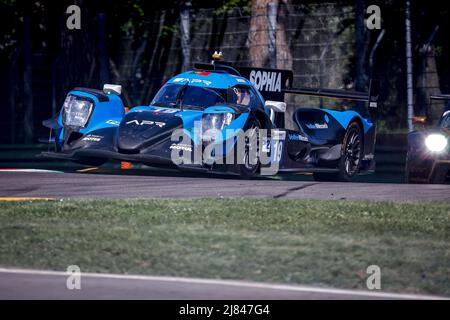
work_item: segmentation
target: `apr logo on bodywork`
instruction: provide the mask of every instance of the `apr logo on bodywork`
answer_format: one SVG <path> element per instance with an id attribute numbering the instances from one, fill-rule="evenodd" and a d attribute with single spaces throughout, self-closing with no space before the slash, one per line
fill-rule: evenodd
<path id="1" fill-rule="evenodd" d="M 281 76 L 281 72 L 276 72 L 258 71 L 252 70 L 250 73 L 250 82 L 252 82 L 258 90 L 262 91 L 277 92 L 281 92 L 281 82 L 282 78 Z"/>
<path id="2" fill-rule="evenodd" d="M 193 84 L 196 83 L 200 83 L 204 84 L 208 86 L 211 85 L 212 82 L 207 80 L 199 79 L 180 78 L 179 78 L 176 78 L 172 81 L 175 83 L 182 82 L 188 82 Z"/>
<path id="3" fill-rule="evenodd" d="M 163 122 L 162 122 L 147 120 L 140 120 L 142 121 L 136 120 L 132 120 L 125 123 L 128 125 L 133 124 L 140 126 L 147 125 L 155 125 L 160 127 L 161 128 L 165 126 L 167 124 Z"/>

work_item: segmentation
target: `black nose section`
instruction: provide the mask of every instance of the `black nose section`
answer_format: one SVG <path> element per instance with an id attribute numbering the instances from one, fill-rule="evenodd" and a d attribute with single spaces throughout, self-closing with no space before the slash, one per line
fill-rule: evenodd
<path id="1" fill-rule="evenodd" d="M 128 153 L 138 153 L 142 150 L 162 141 L 170 138 L 173 131 L 182 128 L 182 119 L 176 115 L 172 114 L 145 111 L 143 112 L 132 112 L 127 114 L 121 121 L 118 132 L 118 146 L 119 152 Z"/>

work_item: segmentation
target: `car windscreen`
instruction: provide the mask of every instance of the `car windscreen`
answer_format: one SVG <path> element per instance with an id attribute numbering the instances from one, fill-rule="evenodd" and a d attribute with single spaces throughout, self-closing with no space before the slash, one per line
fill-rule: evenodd
<path id="1" fill-rule="evenodd" d="M 180 98 L 179 92 L 181 95 L 181 101 L 184 107 L 198 109 L 202 109 L 222 103 L 226 103 L 226 90 L 224 89 L 209 88 L 189 85 L 185 88 L 185 84 L 166 84 L 157 93 L 151 104 L 154 105 L 176 107 L 177 102 L 177 98 Z M 180 90 L 185 90 L 184 92 L 180 92 Z"/>
<path id="2" fill-rule="evenodd" d="M 450 129 L 450 110 L 444 113 L 440 121 L 440 126 L 441 128 Z"/>

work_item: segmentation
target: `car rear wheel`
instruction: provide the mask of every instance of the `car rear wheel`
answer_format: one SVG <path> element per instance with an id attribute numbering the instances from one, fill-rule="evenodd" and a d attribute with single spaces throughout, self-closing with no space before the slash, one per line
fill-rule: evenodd
<path id="1" fill-rule="evenodd" d="M 331 173 L 314 173 L 313 176 L 316 181 L 342 181 L 346 182 L 350 181 L 359 173 L 361 166 L 363 155 L 363 135 L 362 130 L 359 124 L 353 121 L 349 126 L 344 137 L 341 150 L 341 156 L 338 165 L 339 172 Z"/>

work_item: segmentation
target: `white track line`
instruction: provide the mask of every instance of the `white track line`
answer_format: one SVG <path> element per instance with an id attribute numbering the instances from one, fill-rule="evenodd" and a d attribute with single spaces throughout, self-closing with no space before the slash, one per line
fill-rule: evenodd
<path id="1" fill-rule="evenodd" d="M 4 169 L 0 169 L 0 172 L 20 172 L 37 173 L 41 172 L 46 173 L 64 173 L 61 171 L 50 170 L 40 169 L 20 169 L 10 168 L 6 168 Z"/>
<path id="2" fill-rule="evenodd" d="M 382 292 L 337 289 L 329 288 L 323 288 L 293 285 L 273 284 L 260 283 L 234 280 L 222 280 L 210 279 L 190 278 L 178 277 L 156 276 L 131 275 L 121 274 L 95 273 L 87 273 L 81 272 L 82 277 L 100 278 L 124 280 L 156 281 L 186 283 L 194 284 L 215 285 L 265 289 L 310 293 L 332 294 L 346 296 L 357 296 L 370 298 L 399 299 L 426 300 L 439 300 L 443 299 L 448 300 L 448 297 L 433 296 L 428 295 L 402 294 Z M 67 277 L 70 274 L 60 271 L 55 271 L 0 268 L 0 273 L 10 273 L 17 274 L 38 275 L 61 276 Z"/>

